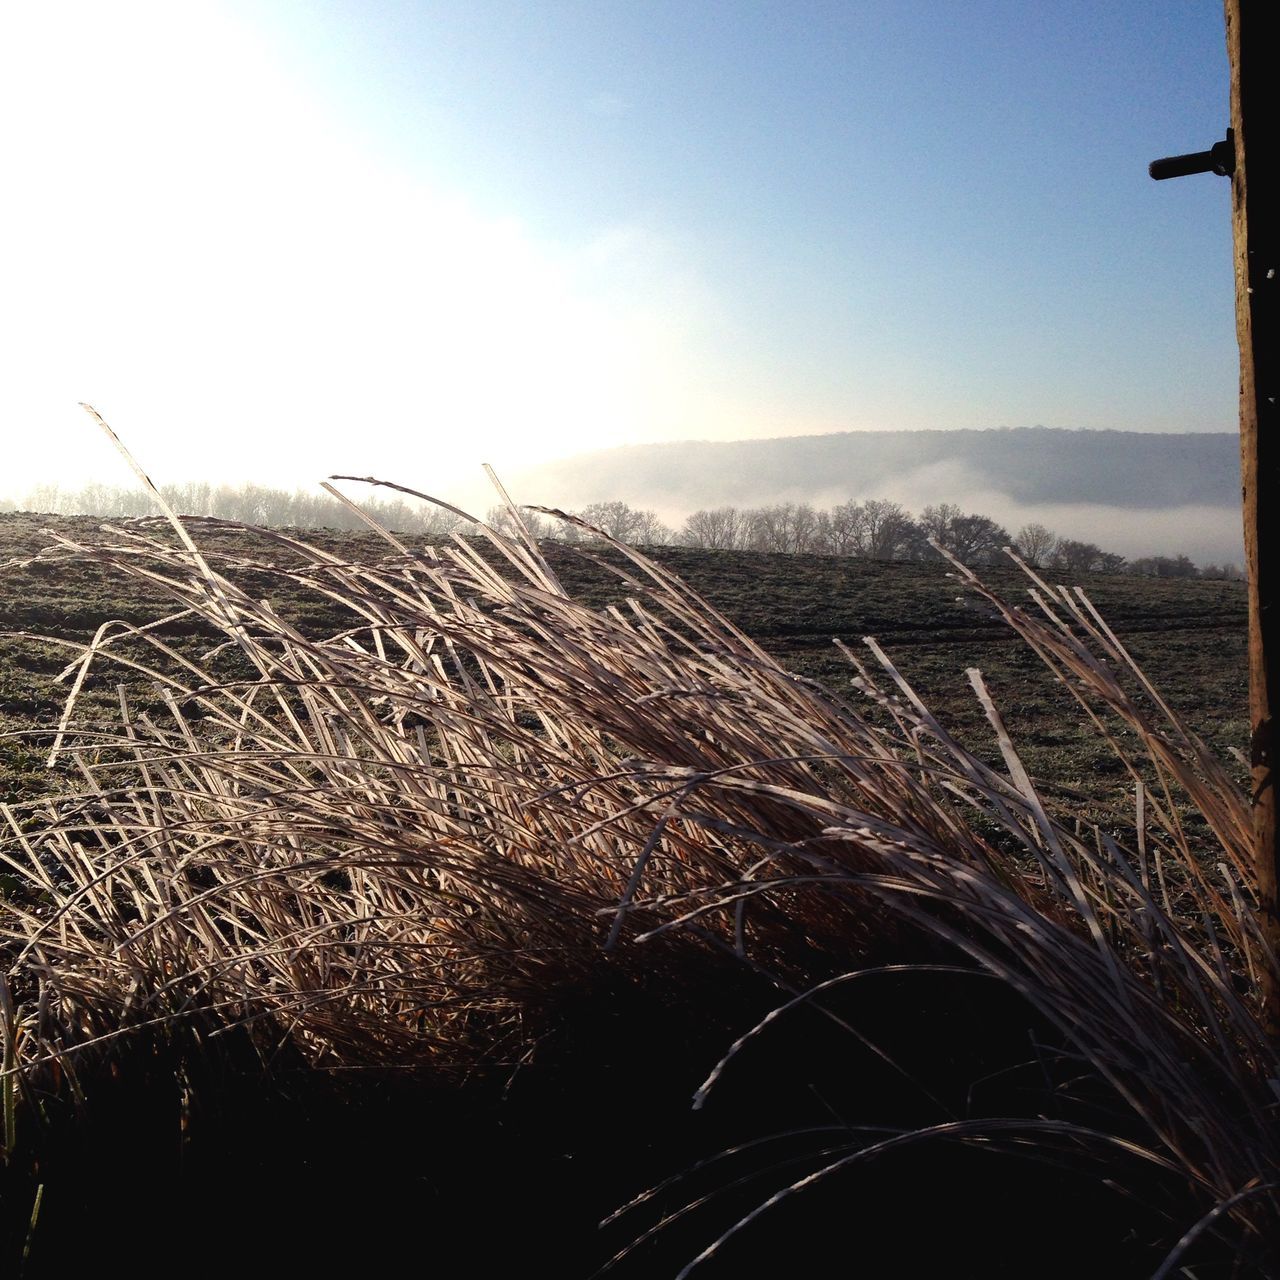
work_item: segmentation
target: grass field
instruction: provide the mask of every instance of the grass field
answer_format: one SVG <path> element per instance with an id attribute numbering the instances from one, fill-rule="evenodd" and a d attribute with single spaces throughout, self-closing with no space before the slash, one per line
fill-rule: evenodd
<path id="1" fill-rule="evenodd" d="M 1120 756 L 1027 644 L 1088 675 L 1073 635 L 999 615 L 1000 601 L 937 567 L 657 548 L 648 589 L 619 581 L 624 555 L 477 542 L 444 559 L 391 560 L 379 539 L 306 532 L 314 557 L 266 537 L 201 526 L 195 536 L 208 562 L 245 591 L 231 607 L 161 525 L 144 527 L 155 547 L 7 568 L 0 603 L 11 629 L 85 643 L 113 618 L 141 627 L 175 607 L 129 567 L 164 573 L 193 613 L 159 632 L 173 662 L 199 663 L 205 685 L 166 704 L 146 678 L 99 662 L 81 690 L 75 721 L 116 728 L 85 757 L 93 796 L 20 820 L 5 887 L 15 907 L 4 1050 L 30 1064 L 6 1117 L 5 1258 L 20 1256 L 36 1186 L 46 1186 L 28 1273 L 58 1274 L 144 1204 L 154 1257 L 219 1223 L 206 1257 L 254 1273 L 390 1259 L 400 1239 L 466 1256 L 471 1273 L 585 1276 L 620 1250 L 615 1275 L 666 1276 L 703 1257 L 698 1275 L 847 1274 L 890 1252 L 877 1274 L 1151 1275 L 1187 1231 L 1184 1275 L 1264 1274 L 1272 1248 L 1270 1078 L 1280 1074 L 1253 1015 L 1257 951 L 1239 789 L 1175 726 L 1146 731 L 1152 697 L 1120 700 L 1105 664 L 1092 677 Z M 1104 577 L 1083 585 L 1159 690 L 1218 755 L 1245 747 L 1244 594 L 1239 584 Z M 50 682 L 76 654 L 11 636 L 0 651 L 1 787 L 9 805 L 86 782 L 42 763 L 67 690 Z M 953 744 L 901 700 L 867 701 L 833 636 L 857 650 L 873 634 L 959 742 Z M 93 521 L 0 516 L 0 559 L 29 556 L 52 529 L 84 544 L 121 542 Z M 964 672 L 978 666 L 1048 810 L 1019 782 Z M 271 1248 L 240 1257 L 233 1224 L 253 1214 L 273 1227 Z M 690 591 L 703 595 L 785 669 L 711 618 Z M 1026 578 L 995 570 L 987 582 L 1010 601 L 1024 597 Z M 1152 790 L 1136 828 L 1132 760 Z M 270 714 L 240 699 L 255 678 Z M 330 639 L 360 623 L 359 643 Z"/>
<path id="2" fill-rule="evenodd" d="M 985 722 L 963 672 L 972 665 L 982 668 L 1035 777 L 1088 797 L 1091 805 L 1114 800 L 1117 765 L 1037 660 L 1006 626 L 961 594 L 945 565 L 661 547 L 650 550 L 655 560 L 676 573 L 790 669 L 838 689 L 847 687 L 851 672 L 832 638 L 857 646 L 867 634 L 877 639 L 951 727 L 985 745 Z M 1220 754 L 1248 748 L 1246 603 L 1243 583 L 1087 574 L 1080 583 L 1163 695 Z M 156 617 L 162 597 L 115 573 L 83 564 L 7 570 L 0 582 L 0 616 L 7 631 L 25 631 L 87 642 L 100 624 L 113 618 L 142 624 Z M 0 639 L 0 731 L 9 733 L 56 725 L 66 691 L 49 680 L 66 664 L 58 654 L 30 640 Z M 95 518 L 0 514 L 0 562 L 27 556 L 46 542 L 49 528 L 83 539 L 94 536 L 103 522 Z M 0 796 L 13 801 L 51 786 L 39 747 L 9 737 L 0 746 Z M 597 607 L 623 597 L 615 579 L 567 547 L 550 546 L 547 556 L 575 595 Z M 281 594 L 277 581 L 274 602 L 309 634 L 327 634 L 341 625 L 341 610 L 311 596 Z M 384 553 L 375 535 L 300 531 L 305 541 L 355 559 Z M 112 680 L 101 679 L 87 691 L 86 714 L 97 704 L 113 715 L 118 700 Z M 988 571 L 989 583 L 1014 598 L 1025 595 L 1026 583 L 1016 569 Z M 211 548 L 242 549 L 243 539 L 212 533 L 201 540 Z"/>

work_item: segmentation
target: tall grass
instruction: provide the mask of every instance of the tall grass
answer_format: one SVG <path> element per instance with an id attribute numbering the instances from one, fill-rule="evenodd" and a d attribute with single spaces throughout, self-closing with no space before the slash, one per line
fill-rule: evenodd
<path id="1" fill-rule="evenodd" d="M 992 976 L 1058 1035 L 1053 1089 L 1070 1073 L 1081 1105 L 1064 1120 L 1036 1101 L 1008 1116 L 951 1113 L 915 1132 L 865 1136 L 853 1123 L 728 1227 L 717 1227 L 691 1267 L 781 1201 L 911 1143 L 962 1143 L 1077 1162 L 1124 1159 L 1179 1190 L 1165 1242 L 1172 1270 L 1186 1249 L 1213 1237 L 1245 1264 L 1265 1270 L 1277 1239 L 1277 1050 L 1258 1022 L 1259 974 L 1277 967 L 1258 930 L 1247 797 L 1144 678 L 1081 591 L 1049 586 L 1029 570 L 1030 603 L 1013 607 L 957 563 L 964 588 L 1007 622 L 1070 688 L 1132 775 L 1135 819 L 1127 833 L 1083 829 L 1034 786 L 979 671 L 968 674 L 991 724 L 993 750 L 984 757 L 952 738 L 872 639 L 864 659 L 847 649 L 855 691 L 848 699 L 788 672 L 670 573 L 629 549 L 609 565 L 629 599 L 596 611 L 568 595 L 533 539 L 476 525 L 475 536 L 416 553 L 385 532 L 386 558 L 358 565 L 293 537 L 215 520 L 109 526 L 92 545 L 57 535 L 36 562 L 89 561 L 165 591 L 175 608 L 154 626 L 106 622 L 88 646 L 48 636 L 67 656 L 68 705 L 50 754 L 75 762 L 82 785 L 57 801 L 4 807 L 1 855 L 11 882 L 0 910 L 7 976 L 4 1038 L 7 1136 L 24 1096 L 91 1087 L 141 1037 L 199 1058 L 227 1039 L 252 1046 L 267 1074 L 284 1054 L 319 1071 L 374 1067 L 435 1074 L 528 1052 L 560 991 L 610 963 L 686 991 L 703 958 L 730 956 L 775 979 L 789 1003 L 730 1048 L 696 1099 L 713 1097 L 750 1043 L 769 1037 L 797 1004 L 825 1006 L 857 1035 L 856 1006 L 832 1000 L 884 968 L 859 957 L 916 955 L 919 976 L 955 969 Z M 242 582 L 264 578 L 340 606 L 351 624 L 334 636 L 305 635 Z M 112 665 L 126 674 L 114 725 L 76 725 L 76 692 Z M 202 531 L 243 534 L 243 554 L 201 552 Z M 210 639 L 202 652 L 173 638 L 198 624 Z"/>

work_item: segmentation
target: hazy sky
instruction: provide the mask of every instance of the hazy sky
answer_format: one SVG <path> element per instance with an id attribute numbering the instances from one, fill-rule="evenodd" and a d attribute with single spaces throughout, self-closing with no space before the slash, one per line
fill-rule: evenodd
<path id="1" fill-rule="evenodd" d="M 722 0 L 387 0 L 57 3 L 6 5 L 0 29 L 4 177 L 0 405 L 8 493 L 42 480 L 129 479 L 75 402 L 92 400 L 161 481 L 198 477 L 303 486 L 334 470 L 372 472 L 453 494 L 458 475 L 626 441 L 800 434 L 861 428 L 1027 425 L 1229 431 L 1237 402 L 1227 181 L 1207 175 L 1156 185 L 1145 174 L 1152 157 L 1210 146 L 1227 124 L 1227 76 L 1221 4 L 1006 0 Z"/>

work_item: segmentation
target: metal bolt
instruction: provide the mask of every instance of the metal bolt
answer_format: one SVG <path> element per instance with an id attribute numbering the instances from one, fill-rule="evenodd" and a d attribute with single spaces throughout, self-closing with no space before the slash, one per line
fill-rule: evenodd
<path id="1" fill-rule="evenodd" d="M 1158 159 L 1149 164 L 1149 174 L 1155 181 L 1205 172 L 1212 172 L 1220 176 L 1231 176 L 1234 171 L 1235 152 L 1234 131 L 1228 128 L 1225 140 L 1216 143 L 1210 150 Z"/>

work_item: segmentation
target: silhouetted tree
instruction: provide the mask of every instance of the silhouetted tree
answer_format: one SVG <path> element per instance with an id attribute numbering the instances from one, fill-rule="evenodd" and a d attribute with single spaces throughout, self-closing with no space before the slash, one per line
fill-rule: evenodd
<path id="1" fill-rule="evenodd" d="M 834 555 L 847 556 L 862 554 L 860 548 L 861 525 L 864 515 L 864 509 L 862 505 L 853 501 L 848 501 L 832 508 L 827 512 L 820 513 L 819 518 L 825 550 Z"/>
<path id="2" fill-rule="evenodd" d="M 855 533 L 857 554 L 869 559 L 886 560 L 904 558 L 918 536 L 917 524 L 906 510 L 894 501 L 870 499 L 860 506 Z"/>
<path id="3" fill-rule="evenodd" d="M 1007 531 L 992 519 L 983 515 L 963 513 L 955 504 L 943 503 L 926 507 L 922 513 L 918 523 L 927 536 L 964 563 L 980 564 L 989 563 L 998 558 L 1003 547 L 1011 541 Z"/>
<path id="4" fill-rule="evenodd" d="M 951 531 L 955 520 L 962 516 L 962 511 L 956 504 L 944 503 L 926 505 L 916 522 L 926 539 L 933 539 L 948 550 L 952 549 Z"/>
<path id="5" fill-rule="evenodd" d="M 1199 576 L 1199 570 L 1188 557 L 1181 554 L 1175 557 L 1157 556 L 1140 558 L 1131 562 L 1129 571 L 1146 576 L 1185 578 Z"/>
<path id="6" fill-rule="evenodd" d="M 977 514 L 965 514 L 954 521 L 952 526 L 953 552 L 962 562 L 970 564 L 990 564 L 1002 558 L 1003 549 L 1011 540 L 1007 530 L 991 518 Z"/>
<path id="7" fill-rule="evenodd" d="M 1228 563 L 1222 564 L 1207 564 L 1200 570 L 1200 577 L 1207 579 L 1235 581 L 1242 581 L 1246 577 L 1239 565 Z"/>
<path id="8" fill-rule="evenodd" d="M 1023 526 L 1014 539 L 1013 546 L 1020 556 L 1034 567 L 1043 567 L 1050 563 L 1059 540 L 1057 535 L 1042 524 L 1033 522 Z"/>
<path id="9" fill-rule="evenodd" d="M 1059 540 L 1051 561 L 1051 566 L 1055 571 L 1069 573 L 1085 573 L 1097 570 L 1100 566 L 1104 554 L 1097 544 L 1066 538 Z"/>

